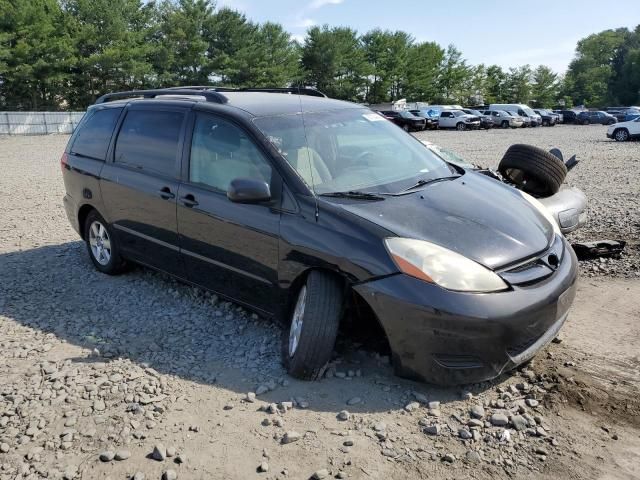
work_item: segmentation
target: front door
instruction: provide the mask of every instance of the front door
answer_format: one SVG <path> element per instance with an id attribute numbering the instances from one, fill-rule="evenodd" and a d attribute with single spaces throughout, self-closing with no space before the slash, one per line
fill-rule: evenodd
<path id="1" fill-rule="evenodd" d="M 179 276 L 184 276 L 183 264 L 180 258 L 177 233 L 176 203 L 179 181 L 179 170 L 185 126 L 186 108 L 164 108 L 130 105 L 126 112 L 115 141 L 113 161 L 106 163 L 101 174 L 101 191 L 110 221 L 115 229 L 121 247 L 125 255 L 137 261 Z"/>
<path id="2" fill-rule="evenodd" d="M 280 221 L 279 203 L 281 183 L 277 174 L 266 157 L 243 128 L 229 120 L 212 114 L 197 112 L 195 116 L 190 149 L 188 172 L 183 172 L 186 181 L 180 186 L 178 193 L 178 227 L 180 246 L 187 277 L 190 281 L 216 291 L 226 296 L 272 313 L 276 304 L 275 296 L 277 281 L 279 225 Z M 270 183 L 273 200 L 264 204 L 240 204 L 229 201 L 226 194 L 230 181 L 236 178 L 254 178 Z"/>

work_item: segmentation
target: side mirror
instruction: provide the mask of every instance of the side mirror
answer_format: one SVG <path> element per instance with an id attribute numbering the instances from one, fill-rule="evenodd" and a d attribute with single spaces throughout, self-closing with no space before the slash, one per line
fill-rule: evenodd
<path id="1" fill-rule="evenodd" d="M 227 192 L 227 196 L 230 201 L 237 203 L 260 203 L 270 201 L 271 197 L 269 184 L 261 180 L 246 178 L 236 178 L 230 182 Z"/>

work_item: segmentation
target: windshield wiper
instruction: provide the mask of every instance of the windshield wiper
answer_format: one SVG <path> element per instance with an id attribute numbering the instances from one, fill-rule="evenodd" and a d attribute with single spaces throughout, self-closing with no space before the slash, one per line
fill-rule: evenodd
<path id="1" fill-rule="evenodd" d="M 401 194 L 423 186 L 434 183 L 447 180 L 452 180 L 460 177 L 462 175 L 453 175 L 453 176 L 434 178 L 436 179 L 421 179 L 415 184 L 397 193 L 397 194 Z"/>
<path id="2" fill-rule="evenodd" d="M 323 193 L 319 195 L 322 196 L 340 198 L 349 198 L 363 200 L 384 200 L 383 196 L 377 194 L 359 191 L 339 191 L 337 192 L 333 192 Z"/>

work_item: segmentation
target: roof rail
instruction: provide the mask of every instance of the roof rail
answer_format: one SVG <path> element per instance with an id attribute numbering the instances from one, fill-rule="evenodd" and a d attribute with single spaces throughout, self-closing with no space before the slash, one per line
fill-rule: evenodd
<path id="1" fill-rule="evenodd" d="M 103 95 L 96 100 L 95 104 L 101 104 L 115 99 L 132 97 L 154 98 L 158 96 L 169 95 L 202 96 L 209 102 L 221 103 L 225 103 L 229 100 L 225 96 L 212 89 L 208 90 L 209 87 L 176 87 L 174 88 L 157 89 L 147 90 L 137 90 L 111 93 Z"/>
<path id="2" fill-rule="evenodd" d="M 241 88 L 219 87 L 212 87 L 215 91 L 224 92 L 255 92 L 278 93 L 284 93 L 295 94 L 327 98 L 327 95 L 317 89 L 309 87 L 277 87 L 255 88 L 251 87 Z"/>

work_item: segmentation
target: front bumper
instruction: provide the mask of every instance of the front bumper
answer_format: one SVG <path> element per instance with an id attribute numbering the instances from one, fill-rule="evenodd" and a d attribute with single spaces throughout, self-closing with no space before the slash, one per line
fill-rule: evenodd
<path id="1" fill-rule="evenodd" d="M 571 247 L 565 242 L 565 255 L 557 270 L 549 277 L 529 286 L 514 286 L 508 291 L 483 294 L 450 291 L 403 274 L 398 274 L 357 285 L 353 287 L 371 307 L 385 330 L 392 352 L 396 375 L 444 385 L 474 383 L 494 378 L 528 360 L 554 338 L 566 320 L 569 308 L 575 296 L 577 275 L 577 260 Z"/>

